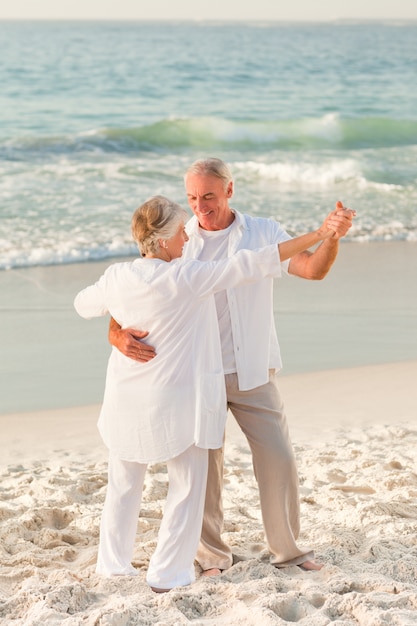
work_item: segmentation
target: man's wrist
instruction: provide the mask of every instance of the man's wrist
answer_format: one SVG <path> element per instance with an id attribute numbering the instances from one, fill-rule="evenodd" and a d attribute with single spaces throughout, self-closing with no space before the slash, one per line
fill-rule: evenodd
<path id="1" fill-rule="evenodd" d="M 334 234 L 334 235 L 323 240 L 321 245 L 324 245 L 329 248 L 334 248 L 338 246 L 340 238 L 338 237 Z"/>
<path id="2" fill-rule="evenodd" d="M 109 329 L 108 336 L 108 340 L 110 344 L 116 346 L 118 337 L 119 335 L 120 328 L 111 326 Z"/>

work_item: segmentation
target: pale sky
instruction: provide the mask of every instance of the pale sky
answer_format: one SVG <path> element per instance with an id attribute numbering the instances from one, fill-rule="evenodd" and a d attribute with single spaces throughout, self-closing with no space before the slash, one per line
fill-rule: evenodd
<path id="1" fill-rule="evenodd" d="M 287 20 L 324 21 L 338 19 L 382 19 L 417 20 L 417 0 L 253 0 L 249 2 L 245 0 L 14 0 L 10 2 L 0 2 L 0 19 L 137 19 L 221 20 Z"/>

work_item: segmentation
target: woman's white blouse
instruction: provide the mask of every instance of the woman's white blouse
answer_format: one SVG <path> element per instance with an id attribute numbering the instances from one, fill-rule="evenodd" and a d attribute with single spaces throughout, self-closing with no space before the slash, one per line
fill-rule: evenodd
<path id="1" fill-rule="evenodd" d="M 256 251 L 242 250 L 231 258 L 215 262 L 179 259 L 168 263 L 158 259 L 143 259 L 111 265 L 96 283 L 79 292 L 74 301 L 75 308 L 82 317 L 89 318 L 109 313 L 124 328 L 128 327 L 150 331 L 145 341 L 156 348 L 156 356 L 147 363 L 140 363 L 126 357 L 114 347 L 109 358 L 103 402 L 98 424 L 105 445 L 121 459 L 143 463 L 165 461 L 178 455 L 193 444 L 203 448 L 220 448 L 222 444 L 227 411 L 219 334 L 215 303 L 212 294 L 219 290 L 258 280 L 267 276 L 280 276 L 281 270 L 277 245 L 272 245 Z M 257 306 L 257 302 L 246 302 L 247 307 Z"/>

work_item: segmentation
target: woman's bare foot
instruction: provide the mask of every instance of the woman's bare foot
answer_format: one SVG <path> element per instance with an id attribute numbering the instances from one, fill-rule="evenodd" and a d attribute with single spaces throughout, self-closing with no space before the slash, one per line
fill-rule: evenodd
<path id="1" fill-rule="evenodd" d="M 318 571 L 322 569 L 323 565 L 323 564 L 316 563 L 315 561 L 308 560 L 304 562 L 297 566 L 306 571 Z"/>
<path id="2" fill-rule="evenodd" d="M 212 568 L 205 570 L 202 571 L 202 576 L 206 576 L 209 577 L 213 576 L 217 576 L 221 575 L 222 571 L 221 569 L 215 567 L 213 568 Z"/>

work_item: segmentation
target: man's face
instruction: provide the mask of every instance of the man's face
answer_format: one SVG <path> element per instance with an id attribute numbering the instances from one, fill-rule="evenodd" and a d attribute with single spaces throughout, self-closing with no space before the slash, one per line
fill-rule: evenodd
<path id="1" fill-rule="evenodd" d="M 213 175 L 195 174 L 187 174 L 185 184 L 188 201 L 190 208 L 197 217 L 200 227 L 209 231 L 221 230 L 228 227 L 234 221 L 234 215 L 229 206 L 228 202 L 233 193 L 233 183 L 231 180 L 225 189 L 224 183 L 221 179 Z"/>

